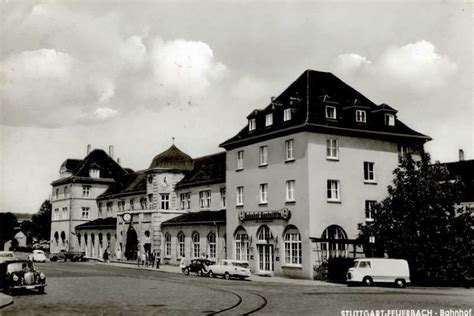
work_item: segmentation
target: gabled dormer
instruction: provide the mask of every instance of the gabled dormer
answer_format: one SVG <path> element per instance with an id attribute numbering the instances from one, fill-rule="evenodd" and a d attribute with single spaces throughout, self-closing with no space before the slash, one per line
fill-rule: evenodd
<path id="1" fill-rule="evenodd" d="M 344 116 L 346 117 L 346 122 L 354 122 L 357 124 L 367 124 L 368 122 L 369 114 L 370 110 L 370 106 L 363 103 L 358 99 L 356 98 L 348 101 L 348 105 L 343 108 L 344 112 Z"/>
<path id="2" fill-rule="evenodd" d="M 372 111 L 374 118 L 377 122 L 378 124 L 376 125 L 382 125 L 386 127 L 395 127 L 396 121 L 396 113 L 399 112 L 388 105 L 384 103 L 383 103 L 373 110 Z"/>
<path id="3" fill-rule="evenodd" d="M 89 171 L 89 176 L 92 178 L 100 178 L 100 168 L 96 163 L 92 163 L 90 166 Z"/>
<path id="4" fill-rule="evenodd" d="M 327 94 L 323 94 L 318 98 L 320 101 L 322 109 L 318 112 L 320 112 L 325 121 L 330 121 L 334 122 L 338 120 L 338 119 L 340 104 L 337 100 Z"/>
<path id="5" fill-rule="evenodd" d="M 257 128 L 257 117 L 260 111 L 260 110 L 255 109 L 247 116 L 248 122 L 248 131 L 251 132 L 255 131 Z"/>

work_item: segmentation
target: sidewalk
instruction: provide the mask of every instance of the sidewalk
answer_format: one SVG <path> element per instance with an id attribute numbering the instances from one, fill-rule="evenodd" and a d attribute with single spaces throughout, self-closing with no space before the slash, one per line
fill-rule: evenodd
<path id="1" fill-rule="evenodd" d="M 14 303 L 13 299 L 12 297 L 2 293 L 0 293 L 0 308 L 1 308 L 5 307 Z"/>
<path id="2" fill-rule="evenodd" d="M 298 279 L 294 279 L 275 276 L 260 276 L 252 274 L 247 280 L 253 281 L 273 283 L 279 283 L 299 285 L 314 286 L 346 286 L 342 284 L 332 283 L 321 281 L 316 280 Z M 136 262 L 133 263 L 129 262 L 123 262 L 111 261 L 107 263 L 95 263 L 98 264 L 103 264 L 133 269 L 138 269 L 152 271 L 157 271 L 161 272 L 181 274 L 181 270 L 179 266 L 171 265 L 160 265 L 159 269 L 152 267 L 137 266 Z"/>

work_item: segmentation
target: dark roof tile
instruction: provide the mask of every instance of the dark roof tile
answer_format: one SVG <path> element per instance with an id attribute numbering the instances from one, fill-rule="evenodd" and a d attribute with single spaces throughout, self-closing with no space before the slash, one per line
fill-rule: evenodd
<path id="1" fill-rule="evenodd" d="M 209 224 L 216 224 L 221 223 L 225 224 L 226 220 L 226 213 L 224 209 L 219 211 L 205 211 L 193 212 L 187 213 L 166 221 L 161 224 L 163 226 L 188 225 Z"/>

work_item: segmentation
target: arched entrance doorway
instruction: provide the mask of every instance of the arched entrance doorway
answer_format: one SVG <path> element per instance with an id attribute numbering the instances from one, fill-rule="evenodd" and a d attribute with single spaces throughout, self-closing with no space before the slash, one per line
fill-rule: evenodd
<path id="1" fill-rule="evenodd" d="M 257 232 L 257 241 L 258 263 L 258 270 L 261 272 L 274 272 L 274 248 L 273 244 L 270 244 L 270 241 L 273 241 L 273 236 L 271 232 L 269 227 L 265 225 L 262 225 Z"/>
<path id="2" fill-rule="evenodd" d="M 336 257 L 347 257 L 347 246 L 345 242 L 347 239 L 347 235 L 343 228 L 337 225 L 331 225 L 326 228 L 323 232 L 321 238 L 322 242 L 321 243 L 321 254 L 323 259 L 326 259 Z"/>
<path id="3" fill-rule="evenodd" d="M 127 237 L 125 251 L 125 256 L 127 260 L 135 260 L 137 259 L 137 255 L 138 237 L 136 231 L 133 226 L 130 225 L 130 226 L 127 231 Z"/>

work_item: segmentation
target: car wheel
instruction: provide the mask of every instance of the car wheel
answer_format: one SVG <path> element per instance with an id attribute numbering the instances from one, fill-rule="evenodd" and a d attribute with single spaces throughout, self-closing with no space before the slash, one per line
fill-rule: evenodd
<path id="1" fill-rule="evenodd" d="M 370 277 L 364 277 L 363 282 L 364 285 L 367 286 L 372 286 L 373 282 L 372 278 Z"/>
<path id="2" fill-rule="evenodd" d="M 211 278 L 215 278 L 215 276 L 213 272 L 211 271 L 213 270 L 209 271 L 209 277 Z"/>
<path id="3" fill-rule="evenodd" d="M 197 275 L 200 277 L 204 276 L 203 275 L 202 269 L 200 269 L 197 271 Z"/>
<path id="4" fill-rule="evenodd" d="M 396 279 L 395 282 L 395 286 L 398 288 L 404 288 L 406 287 L 406 283 L 404 279 Z"/>
<path id="5" fill-rule="evenodd" d="M 59 259 L 55 256 L 54 256 L 50 258 L 50 261 L 55 262 Z"/>
<path id="6" fill-rule="evenodd" d="M 224 275 L 224 277 L 226 280 L 230 280 L 230 275 L 227 271 Z"/>
<path id="7" fill-rule="evenodd" d="M 188 276 L 189 274 L 189 269 L 187 268 L 186 267 L 183 271 L 184 275 Z"/>
<path id="8" fill-rule="evenodd" d="M 39 289 L 38 287 L 38 291 L 40 294 L 44 294 L 45 292 L 45 288 L 44 287 L 40 287 Z"/>

